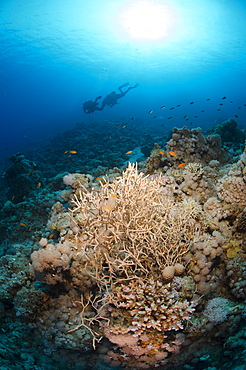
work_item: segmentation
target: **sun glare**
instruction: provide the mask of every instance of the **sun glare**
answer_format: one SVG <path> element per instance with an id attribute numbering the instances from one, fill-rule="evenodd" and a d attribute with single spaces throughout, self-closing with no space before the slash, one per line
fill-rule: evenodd
<path id="1" fill-rule="evenodd" d="M 141 0 L 131 3 L 128 7 L 124 8 L 120 15 L 120 25 L 123 30 L 125 35 L 129 38 L 137 41 L 148 42 L 153 42 L 161 40 L 170 36 L 172 30 L 175 23 L 175 18 L 174 13 L 170 6 L 166 4 L 162 1 Z"/>

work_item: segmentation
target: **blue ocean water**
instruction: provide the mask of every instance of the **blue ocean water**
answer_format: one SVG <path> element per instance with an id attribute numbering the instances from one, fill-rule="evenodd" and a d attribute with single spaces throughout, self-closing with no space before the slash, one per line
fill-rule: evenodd
<path id="1" fill-rule="evenodd" d="M 99 120 L 121 119 L 128 120 L 135 116 L 134 126 L 136 130 L 141 130 L 142 124 L 155 128 L 162 125 L 163 130 L 168 130 L 175 126 L 179 128 L 193 120 L 192 127 L 199 126 L 206 129 L 219 122 L 235 116 L 240 128 L 246 127 L 245 65 L 246 51 L 246 5 L 244 1 L 207 0 L 139 1 L 133 2 L 125 0 L 52 0 L 2 0 L 0 6 L 0 24 L 1 40 L 0 49 L 1 97 L 0 101 L 1 117 L 0 156 L 3 162 L 12 153 L 45 144 L 49 138 L 70 128 L 79 122 L 91 123 L 95 128 Z M 87 114 L 83 113 L 82 105 L 84 101 L 94 99 L 97 95 L 105 96 L 127 81 L 132 85 L 138 82 L 140 87 L 131 91 L 113 107 L 106 107 L 103 111 Z M 183 115 L 188 115 L 190 121 L 184 122 Z M 173 111 L 168 112 L 169 108 L 182 105 Z M 159 108 L 164 105 L 168 108 L 164 111 Z M 147 114 L 152 109 L 154 114 Z"/>

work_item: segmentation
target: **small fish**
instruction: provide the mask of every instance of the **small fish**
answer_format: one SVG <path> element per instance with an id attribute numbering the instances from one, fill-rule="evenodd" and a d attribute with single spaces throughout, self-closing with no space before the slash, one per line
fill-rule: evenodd
<path id="1" fill-rule="evenodd" d="M 123 136 L 120 136 L 119 139 L 122 140 L 123 138 Z"/>
<path id="2" fill-rule="evenodd" d="M 239 116 L 238 115 L 234 115 L 234 117 L 239 118 Z"/>
<path id="3" fill-rule="evenodd" d="M 165 109 L 166 107 L 167 106 L 164 106 L 160 107 L 160 109 Z"/>
<path id="4" fill-rule="evenodd" d="M 197 114 L 195 117 L 194 115 L 194 118 L 198 118 Z"/>
<path id="5" fill-rule="evenodd" d="M 184 162 L 180 164 L 179 163 L 178 168 L 181 168 L 187 164 Z"/>
<path id="6" fill-rule="evenodd" d="M 11 199 L 12 202 L 15 198 L 15 196 L 12 196 Z"/>
<path id="7" fill-rule="evenodd" d="M 110 194 L 111 197 L 116 198 L 118 197 L 114 194 Z"/>
<path id="8" fill-rule="evenodd" d="M 112 138 L 112 136 L 109 136 L 110 141 Z"/>
<path id="9" fill-rule="evenodd" d="M 246 104 L 243 105 L 246 106 Z"/>
<path id="10" fill-rule="evenodd" d="M 151 110 L 147 113 L 149 114 L 153 113 L 153 110 Z"/>
<path id="11" fill-rule="evenodd" d="M 226 99 L 225 95 L 223 98 L 222 96 L 222 100 Z"/>
<path id="12" fill-rule="evenodd" d="M 172 107 L 168 110 L 173 110 L 175 108 L 173 107 Z"/>
<path id="13" fill-rule="evenodd" d="M 99 181 L 103 179 L 103 177 L 98 177 L 94 180 Z"/>
<path id="14" fill-rule="evenodd" d="M 167 155 L 164 151 L 160 150 L 159 149 L 159 153 L 163 155 Z"/>
<path id="15" fill-rule="evenodd" d="M 157 116 L 152 117 L 155 118 L 157 118 Z"/>
<path id="16" fill-rule="evenodd" d="M 128 150 L 125 154 L 127 155 L 132 153 L 133 151 L 131 149 L 129 152 Z"/>
<path id="17" fill-rule="evenodd" d="M 192 125 L 193 122 L 188 123 L 191 125 Z"/>
<path id="18" fill-rule="evenodd" d="M 217 109 L 217 111 L 221 111 L 221 109 Z"/>
<path id="19" fill-rule="evenodd" d="M 74 154 L 78 153 L 77 152 L 76 150 L 72 150 L 70 151 L 69 152 L 69 153 Z"/>
<path id="20" fill-rule="evenodd" d="M 205 99 L 208 101 L 211 99 L 209 98 Z"/>
<path id="21" fill-rule="evenodd" d="M 174 117 L 169 117 L 166 119 L 172 119 Z"/>
<path id="22" fill-rule="evenodd" d="M 135 120 L 136 118 L 137 117 L 132 117 L 131 120 Z"/>
<path id="23" fill-rule="evenodd" d="M 200 111 L 203 112 L 204 112 L 204 110 Z"/>
<path id="24" fill-rule="evenodd" d="M 19 225 L 21 226 L 25 226 L 27 225 L 23 222 L 20 222 Z"/>
<path id="25" fill-rule="evenodd" d="M 180 107 L 182 105 L 179 104 L 175 107 Z"/>
<path id="26" fill-rule="evenodd" d="M 117 127 L 120 127 L 121 125 L 122 124 L 117 124 Z"/>
<path id="27" fill-rule="evenodd" d="M 174 157 L 177 157 L 177 154 L 175 152 L 171 151 L 169 151 L 169 154 Z"/>
<path id="28" fill-rule="evenodd" d="M 192 105 L 190 104 L 194 104 L 194 102 L 190 102 L 189 104 Z"/>
<path id="29" fill-rule="evenodd" d="M 221 106 L 223 106 L 223 103 L 218 104 Z"/>
<path id="30" fill-rule="evenodd" d="M 230 101 L 230 103 L 233 103 L 233 101 Z"/>
<path id="31" fill-rule="evenodd" d="M 190 119 L 188 118 L 184 119 L 187 121 Z"/>
<path id="32" fill-rule="evenodd" d="M 37 184 L 37 188 L 40 188 L 42 184 L 40 183 L 42 182 L 38 182 Z"/>
<path id="33" fill-rule="evenodd" d="M 54 234 L 51 234 L 47 237 L 50 239 L 52 239 L 54 236 Z"/>
<path id="34" fill-rule="evenodd" d="M 187 117 L 187 115 L 185 115 L 184 114 L 183 119 L 186 119 Z"/>
<path id="35" fill-rule="evenodd" d="M 241 109 L 241 107 L 238 107 L 238 109 Z"/>

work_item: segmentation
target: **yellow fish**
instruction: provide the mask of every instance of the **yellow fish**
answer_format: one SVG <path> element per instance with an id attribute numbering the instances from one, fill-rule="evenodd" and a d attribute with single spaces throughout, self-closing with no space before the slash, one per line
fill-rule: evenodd
<path id="1" fill-rule="evenodd" d="M 160 150 L 159 149 L 159 153 L 163 155 L 167 155 L 164 151 Z"/>
<path id="2" fill-rule="evenodd" d="M 127 155 L 133 152 L 132 151 L 131 149 L 129 152 L 128 150 L 125 154 Z"/>
<path id="3" fill-rule="evenodd" d="M 185 162 L 180 164 L 179 163 L 178 168 L 181 168 L 187 164 Z"/>

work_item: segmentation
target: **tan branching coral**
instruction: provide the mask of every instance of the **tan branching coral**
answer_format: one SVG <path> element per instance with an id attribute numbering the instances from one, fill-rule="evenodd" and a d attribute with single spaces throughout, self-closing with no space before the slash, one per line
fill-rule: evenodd
<path id="1" fill-rule="evenodd" d="M 150 180 L 141 173 L 138 173 L 136 166 L 130 164 L 122 176 L 111 183 L 107 182 L 102 184 L 100 192 L 94 190 L 86 193 L 81 192 L 79 196 L 75 196 L 74 201 L 75 208 L 71 210 L 74 223 L 83 231 L 83 248 L 86 252 L 88 260 L 87 266 L 88 272 L 100 285 L 111 289 L 115 284 L 138 278 L 150 279 L 149 276 L 160 275 L 165 266 L 169 266 L 181 261 L 183 255 L 188 251 L 190 244 L 194 239 L 197 218 L 200 218 L 201 208 L 198 203 L 191 199 L 177 202 L 172 198 L 165 195 L 162 191 L 162 185 L 158 178 Z"/>

